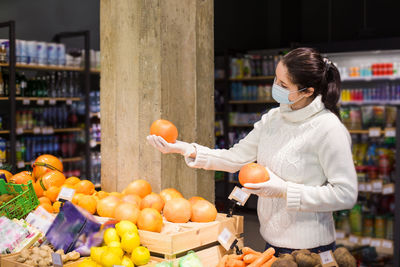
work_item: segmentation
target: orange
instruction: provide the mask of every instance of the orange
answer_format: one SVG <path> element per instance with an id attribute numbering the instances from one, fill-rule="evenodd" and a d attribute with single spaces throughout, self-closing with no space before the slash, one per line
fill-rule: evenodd
<path id="1" fill-rule="evenodd" d="M 162 190 L 160 193 L 161 198 L 163 199 L 165 203 L 170 200 L 174 198 L 183 198 L 183 196 L 179 191 L 174 188 L 169 188 Z"/>
<path id="2" fill-rule="evenodd" d="M 38 207 L 40 206 L 50 213 L 54 213 L 52 212 L 54 211 L 52 205 L 47 203 L 40 203 Z"/>
<path id="3" fill-rule="evenodd" d="M 94 192 L 96 193 L 92 194 L 100 199 L 102 199 L 110 195 L 108 194 L 110 193 L 108 193 L 104 191 L 97 191 L 99 192 Z"/>
<path id="4" fill-rule="evenodd" d="M 84 196 L 84 194 L 80 193 L 75 193 L 71 202 L 76 205 L 78 205 L 80 198 Z"/>
<path id="5" fill-rule="evenodd" d="M 135 225 L 136 223 L 140 213 L 140 209 L 134 204 L 125 202 L 120 202 L 117 206 L 114 213 L 115 219 L 119 221 L 126 220 L 133 222 Z"/>
<path id="6" fill-rule="evenodd" d="M 141 211 L 137 220 L 137 227 L 141 230 L 143 230 L 155 232 L 161 232 L 163 224 L 163 219 L 160 213 L 156 210 L 152 208 L 146 208 L 142 210 Z"/>
<path id="7" fill-rule="evenodd" d="M 51 204 L 51 202 L 49 198 L 43 196 L 43 197 L 38 198 L 38 199 L 40 203 L 40 204 L 45 203 Z"/>
<path id="8" fill-rule="evenodd" d="M 192 207 L 197 201 L 202 200 L 206 200 L 203 198 L 198 196 L 194 196 L 190 198 L 189 201 Z"/>
<path id="9" fill-rule="evenodd" d="M 66 179 L 65 184 L 75 185 L 76 184 L 81 181 L 78 177 L 77 177 L 71 176 L 73 177 L 68 177 L 70 178 Z"/>
<path id="10" fill-rule="evenodd" d="M 13 176 L 12 173 L 8 172 L 10 171 L 4 170 L 0 170 L 0 177 L 2 173 L 3 174 L 4 174 L 6 178 L 7 182 L 9 182 L 9 179 Z"/>
<path id="11" fill-rule="evenodd" d="M 56 201 L 59 194 L 61 190 L 61 188 L 59 187 L 53 186 L 48 189 L 48 190 L 44 192 L 44 195 L 48 198 L 53 202 L 55 202 Z"/>
<path id="12" fill-rule="evenodd" d="M 88 211 L 89 213 L 94 214 L 96 211 L 97 202 L 95 198 L 93 196 L 85 195 L 81 197 L 78 202 L 78 206 L 79 206 Z"/>
<path id="13" fill-rule="evenodd" d="M 60 187 L 63 185 L 66 179 L 62 172 L 56 171 L 50 171 L 46 173 L 45 173 L 39 181 L 41 185 L 44 189 L 47 189 L 53 186 Z"/>
<path id="14" fill-rule="evenodd" d="M 165 203 L 164 203 L 163 199 L 159 195 L 155 193 L 151 193 L 143 198 L 141 202 L 140 207 L 141 210 L 145 208 L 153 208 L 160 212 L 162 211 Z"/>
<path id="15" fill-rule="evenodd" d="M 152 191 L 151 185 L 145 180 L 141 179 L 139 179 L 130 183 L 125 189 L 125 194 L 135 194 L 143 198 L 147 195 L 151 193 Z"/>
<path id="16" fill-rule="evenodd" d="M 260 183 L 265 182 L 269 180 L 269 176 L 268 172 L 265 167 L 256 163 L 250 163 L 245 165 L 240 169 L 239 176 L 239 181 L 242 186 L 247 183 Z"/>
<path id="17" fill-rule="evenodd" d="M 33 182 L 34 182 L 34 180 L 32 176 L 31 177 L 31 172 L 27 171 L 23 171 L 21 172 L 16 174 L 12 176 L 9 180 L 10 183 L 21 184 L 27 184 L 29 180 Z"/>
<path id="18" fill-rule="evenodd" d="M 120 198 L 124 197 L 123 196 L 123 194 L 118 192 L 113 192 L 109 193 L 110 196 L 114 196 Z"/>
<path id="19" fill-rule="evenodd" d="M 34 176 L 36 180 L 37 179 L 41 178 L 46 172 L 53 170 L 57 170 L 61 172 L 63 172 L 63 165 L 61 161 L 56 157 L 52 155 L 46 154 L 39 156 L 35 161 L 32 166 L 33 168 L 33 178 Z"/>
<path id="20" fill-rule="evenodd" d="M 73 189 L 74 189 L 74 185 L 68 184 L 63 184 L 62 187 Z"/>
<path id="21" fill-rule="evenodd" d="M 33 184 L 34 189 L 37 196 L 38 197 L 42 197 L 44 192 L 44 191 L 38 180 L 37 182 Z"/>
<path id="22" fill-rule="evenodd" d="M 86 195 L 91 195 L 95 192 L 95 188 L 94 184 L 90 181 L 86 180 L 82 180 L 74 185 L 75 192 L 78 193 L 82 193 Z"/>
<path id="23" fill-rule="evenodd" d="M 60 212 L 61 202 L 59 201 L 57 201 L 53 203 L 53 206 L 52 206 L 55 213 L 59 213 Z"/>
<path id="24" fill-rule="evenodd" d="M 121 199 L 123 202 L 127 202 L 129 203 L 136 204 L 139 208 L 141 203 L 142 198 L 141 200 L 140 196 L 133 194 L 126 194 L 128 195 L 124 195 Z"/>
<path id="25" fill-rule="evenodd" d="M 104 217 L 114 218 L 115 210 L 119 203 L 120 203 L 120 199 L 117 197 L 113 196 L 109 196 L 107 197 L 102 199 L 98 201 L 97 206 L 97 212 L 99 216 Z"/>
<path id="26" fill-rule="evenodd" d="M 150 134 L 160 136 L 169 143 L 175 143 L 178 136 L 178 131 L 175 125 L 171 122 L 167 120 L 164 120 L 160 119 L 153 122 L 150 128 Z"/>

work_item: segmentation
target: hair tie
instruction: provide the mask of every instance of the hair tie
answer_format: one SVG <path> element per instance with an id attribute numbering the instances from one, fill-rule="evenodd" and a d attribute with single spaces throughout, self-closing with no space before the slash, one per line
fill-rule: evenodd
<path id="1" fill-rule="evenodd" d="M 330 68 L 332 64 L 332 62 L 327 58 L 323 58 L 323 60 L 325 64 L 326 71 L 328 71 Z"/>

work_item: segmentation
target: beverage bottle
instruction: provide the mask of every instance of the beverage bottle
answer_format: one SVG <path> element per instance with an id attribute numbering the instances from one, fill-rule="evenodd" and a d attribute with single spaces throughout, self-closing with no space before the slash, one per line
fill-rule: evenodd
<path id="1" fill-rule="evenodd" d="M 268 58 L 267 56 L 263 56 L 262 59 L 262 75 L 264 76 L 268 76 L 269 72 L 268 71 Z"/>
<path id="2" fill-rule="evenodd" d="M 61 91 L 62 77 L 61 72 L 56 72 L 56 88 L 55 86 L 56 92 L 56 97 L 61 97 L 62 95 L 61 96 Z"/>
<path id="3" fill-rule="evenodd" d="M 20 87 L 21 92 L 20 94 L 21 96 L 25 96 L 27 89 L 28 84 L 27 83 L 27 79 L 23 71 L 22 74 L 20 77 L 21 81 L 20 85 L 21 89 Z"/>
<path id="4" fill-rule="evenodd" d="M 17 72 L 15 76 L 16 80 L 15 78 L 15 94 L 16 96 L 20 96 L 21 94 L 21 81 L 20 76 Z"/>
<path id="5" fill-rule="evenodd" d="M 0 137 L 0 163 L 5 163 L 6 161 L 6 141 L 5 139 Z"/>
<path id="6" fill-rule="evenodd" d="M 26 155 L 25 139 L 23 138 L 21 138 L 21 148 L 20 146 L 21 153 L 21 157 L 23 161 L 25 161 Z"/>
<path id="7" fill-rule="evenodd" d="M 8 73 L 4 72 L 3 75 L 4 87 L 3 85 L 4 89 L 4 96 L 9 96 L 9 78 Z"/>
<path id="8" fill-rule="evenodd" d="M 2 72 L 0 67 L 0 96 L 4 96 L 5 95 L 4 82 Z"/>
<path id="9" fill-rule="evenodd" d="M 67 94 L 68 90 L 67 79 L 67 73 L 65 70 L 62 75 L 61 86 L 61 97 L 65 97 L 69 96 Z"/>
<path id="10" fill-rule="evenodd" d="M 74 74 L 74 96 L 79 97 L 81 97 L 83 94 L 83 92 L 81 92 L 81 86 L 79 74 L 80 73 L 76 72 Z"/>
<path id="11" fill-rule="evenodd" d="M 22 161 L 21 146 L 21 142 L 17 140 L 16 143 L 16 158 L 17 162 L 20 161 Z"/>
<path id="12" fill-rule="evenodd" d="M 38 95 L 37 88 L 37 79 L 35 76 L 31 81 L 30 96 L 35 97 L 39 96 Z"/>
<path id="13" fill-rule="evenodd" d="M 68 77 L 68 96 L 70 97 L 74 97 L 75 93 L 75 79 L 74 74 L 73 72 L 69 72 Z"/>

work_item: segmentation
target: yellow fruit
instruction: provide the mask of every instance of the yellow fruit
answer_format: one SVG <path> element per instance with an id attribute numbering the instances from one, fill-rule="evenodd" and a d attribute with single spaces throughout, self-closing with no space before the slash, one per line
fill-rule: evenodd
<path id="1" fill-rule="evenodd" d="M 118 247 L 108 247 L 107 250 L 117 255 L 122 259 L 122 258 L 124 255 L 124 250 L 123 252 L 122 248 Z"/>
<path id="2" fill-rule="evenodd" d="M 104 233 L 104 234 L 103 238 L 106 245 L 108 245 L 113 241 L 120 242 L 120 239 L 115 228 L 108 228 Z"/>
<path id="3" fill-rule="evenodd" d="M 54 212 L 59 213 L 61 205 L 61 202 L 59 201 L 57 201 L 53 203 L 53 208 Z"/>
<path id="4" fill-rule="evenodd" d="M 121 243 L 121 248 L 125 251 L 129 253 L 130 253 L 136 248 L 140 245 L 140 238 L 138 234 L 134 232 L 127 232 L 122 236 Z"/>
<path id="5" fill-rule="evenodd" d="M 150 259 L 150 254 L 149 250 L 145 247 L 141 246 L 139 246 L 132 251 L 132 255 L 131 258 L 134 264 L 137 265 L 144 265 L 148 263 Z"/>
<path id="6" fill-rule="evenodd" d="M 90 259 L 86 259 L 84 260 L 78 264 L 78 267 L 96 267 L 98 266 L 96 262 Z"/>
<path id="7" fill-rule="evenodd" d="M 107 247 L 91 247 L 90 252 L 90 258 L 94 261 L 98 263 L 101 263 L 101 257 L 103 253 L 107 250 Z"/>
<path id="8" fill-rule="evenodd" d="M 122 259 L 119 255 L 109 249 L 108 249 L 102 254 L 101 259 L 101 264 L 105 267 L 111 267 L 114 265 L 121 265 Z"/>
<path id="9" fill-rule="evenodd" d="M 125 220 L 123 220 L 121 221 L 115 225 L 115 229 L 116 229 L 119 236 L 121 237 L 127 232 L 133 232 L 138 233 L 138 231 L 137 227 L 133 222 Z"/>
<path id="10" fill-rule="evenodd" d="M 122 266 L 129 267 L 134 267 L 134 265 L 130 258 L 126 256 L 124 256 L 122 260 Z"/>
<path id="11" fill-rule="evenodd" d="M 109 247 L 115 247 L 120 248 L 121 247 L 121 243 L 116 241 L 113 241 L 109 243 L 108 246 Z"/>

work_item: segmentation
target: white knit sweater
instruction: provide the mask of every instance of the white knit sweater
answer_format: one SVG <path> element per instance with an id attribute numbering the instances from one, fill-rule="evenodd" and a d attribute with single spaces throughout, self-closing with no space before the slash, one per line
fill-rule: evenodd
<path id="1" fill-rule="evenodd" d="M 352 208 L 357 198 L 357 178 L 353 162 L 351 150 L 351 139 L 349 133 L 337 117 L 331 112 L 325 108 L 319 95 L 314 101 L 307 106 L 299 110 L 293 110 L 287 105 L 282 105 L 278 108 L 273 109 L 263 116 L 261 120 L 254 124 L 254 128 L 245 138 L 228 150 L 222 149 L 212 149 L 196 144 L 197 154 L 195 159 L 185 158 L 186 162 L 190 167 L 201 168 L 208 170 L 219 170 L 233 173 L 238 171 L 245 164 L 256 161 L 263 166 L 267 166 L 278 176 L 288 182 L 286 199 L 260 197 L 258 201 L 258 212 L 261 234 L 266 241 L 275 246 L 296 249 L 313 248 L 329 244 L 335 241 L 335 231 L 332 211 Z"/>

